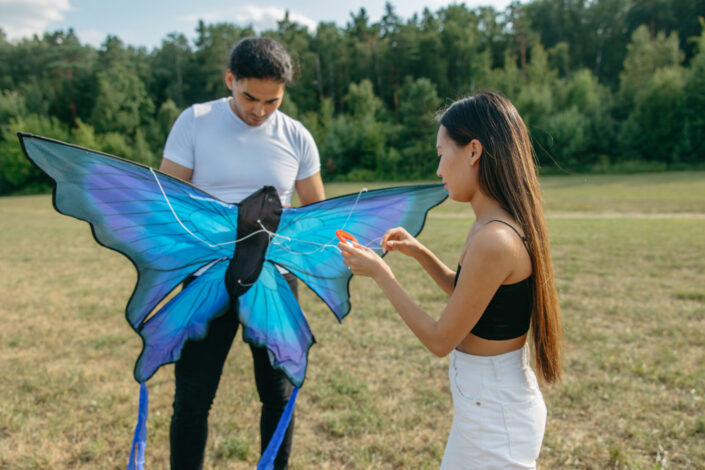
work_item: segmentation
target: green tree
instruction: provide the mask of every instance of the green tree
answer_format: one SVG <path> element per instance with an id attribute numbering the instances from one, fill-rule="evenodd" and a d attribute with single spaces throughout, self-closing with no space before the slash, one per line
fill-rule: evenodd
<path id="1" fill-rule="evenodd" d="M 684 93 L 685 97 L 685 124 L 682 160 L 690 162 L 705 163 L 705 113 L 702 112 L 705 108 L 705 20 L 700 18 L 702 32 L 694 41 L 697 45 L 697 53 L 692 60 L 690 69 L 686 72 Z"/>
<path id="2" fill-rule="evenodd" d="M 487 88 L 496 90 L 507 96 L 510 100 L 515 101 L 523 88 L 523 83 L 521 71 L 518 66 L 515 53 L 507 49 L 505 56 L 503 67 L 490 70 L 489 75 L 479 83 L 479 88 Z"/>
<path id="3" fill-rule="evenodd" d="M 382 109 L 383 104 L 379 98 L 375 95 L 371 81 L 365 78 L 359 85 L 354 83 L 350 84 L 348 91 L 344 99 L 344 103 L 347 111 L 351 114 L 354 119 L 358 120 L 362 120 L 369 117 L 374 118 L 377 112 Z"/>
<path id="4" fill-rule="evenodd" d="M 130 158 L 133 160 L 151 167 L 157 167 L 160 162 L 160 158 L 157 157 L 152 150 L 148 142 L 142 129 L 137 128 L 131 146 Z"/>
<path id="5" fill-rule="evenodd" d="M 561 108 L 567 108 L 574 106 L 583 111 L 590 111 L 600 107 L 603 101 L 606 97 L 604 93 L 608 92 L 600 86 L 595 76 L 586 68 L 575 73 L 566 81 L 564 86 L 561 86 L 563 92 L 562 97 Z"/>
<path id="6" fill-rule="evenodd" d="M 279 21 L 277 31 L 265 32 L 264 35 L 270 36 L 284 44 L 295 66 L 296 74 L 294 85 L 288 87 L 287 99 L 297 110 L 305 111 L 317 109 L 318 100 L 316 60 L 318 55 L 311 50 L 312 37 L 307 28 L 291 21 L 287 10 L 283 19 Z"/>
<path id="7" fill-rule="evenodd" d="M 343 96 L 347 86 L 345 70 L 350 68 L 349 64 L 351 60 L 342 31 L 333 23 L 319 23 L 315 36 L 311 44 L 316 56 L 314 63 L 316 78 L 315 87 L 318 92 L 319 104 L 328 98 L 335 109 L 341 109 Z"/>
<path id="8" fill-rule="evenodd" d="M 170 130 L 174 122 L 181 112 L 179 108 L 174 101 L 168 99 L 162 103 L 157 114 L 157 122 L 161 133 L 166 136 Z"/>
<path id="9" fill-rule="evenodd" d="M 392 153 L 385 156 L 392 161 L 385 162 L 385 173 L 391 175 L 397 172 L 411 178 L 432 177 L 435 173 L 438 161 L 434 152 L 436 136 L 438 125 L 433 117 L 438 110 L 440 102 L 435 86 L 428 78 L 420 78 L 415 80 L 407 75 L 400 93 L 400 107 L 399 105 L 401 130 L 395 147 L 401 152 L 401 158 L 404 163 L 403 170 L 399 171 L 396 166 L 399 162 L 393 159 L 397 156 Z"/>
<path id="10" fill-rule="evenodd" d="M 483 53 L 478 26 L 479 20 L 476 14 L 465 6 L 461 4 L 448 6 L 439 10 L 438 14 L 441 24 L 440 38 L 443 48 L 443 53 L 446 57 L 446 71 L 450 88 L 447 92 L 451 97 L 466 94 L 475 88 L 478 78 L 482 77 L 489 68 L 490 62 L 490 56 L 488 52 Z"/>
<path id="11" fill-rule="evenodd" d="M 555 71 L 549 68 L 547 55 L 540 45 L 534 45 L 531 50 L 531 60 L 526 66 L 527 83 L 521 87 L 516 98 L 515 104 L 530 131 L 537 131 L 544 120 L 548 118 L 555 110 L 554 99 L 555 95 L 554 91 L 557 86 L 557 75 Z"/>
<path id="12" fill-rule="evenodd" d="M 71 131 L 71 141 L 77 145 L 87 148 L 94 149 L 99 149 L 95 132 L 93 127 L 79 119 L 78 119 L 75 127 Z"/>
<path id="13" fill-rule="evenodd" d="M 620 94 L 628 107 L 632 104 L 636 94 L 653 73 L 660 68 L 680 65 L 684 57 L 679 48 L 678 34 L 672 33 L 667 37 L 662 31 L 652 38 L 646 25 L 642 25 L 633 32 L 630 42 L 627 46 L 627 54 L 624 61 L 623 69 L 620 75 Z"/>
<path id="14" fill-rule="evenodd" d="M 97 77 L 99 91 L 91 118 L 91 123 L 99 133 L 114 132 L 131 137 L 142 124 L 152 119 L 154 111 L 154 105 L 147 94 L 145 85 L 135 72 L 119 64 L 99 73 Z"/>
<path id="15" fill-rule="evenodd" d="M 584 34 L 594 34 L 594 48 L 588 49 L 583 66 L 591 69 L 601 82 L 611 87 L 617 87 L 619 78 L 619 73 L 622 68 L 630 31 L 626 18 L 628 12 L 629 4 L 623 0 L 595 0 L 589 5 L 587 13 L 587 31 L 583 30 Z"/>
<path id="16" fill-rule="evenodd" d="M 527 70 L 527 79 L 528 83 L 546 84 L 550 86 L 556 81 L 557 77 L 556 71 L 550 68 L 548 61 L 548 55 L 541 44 L 535 44 L 531 49 L 530 61 L 526 68 Z"/>
<path id="17" fill-rule="evenodd" d="M 5 89 L 10 89 L 14 88 L 14 85 L 9 64 L 12 57 L 13 47 L 7 40 L 5 32 L 0 27 L 0 90 Z"/>
<path id="18" fill-rule="evenodd" d="M 674 163 L 680 160 L 680 144 L 683 134 L 685 111 L 685 95 L 684 90 L 685 84 L 683 70 L 675 65 L 658 69 L 641 90 L 636 93 L 634 110 L 625 123 L 625 129 L 623 133 L 624 143 L 629 146 L 626 153 L 637 151 L 639 157 L 647 160 Z"/>
<path id="19" fill-rule="evenodd" d="M 531 25 L 531 29 L 539 35 L 541 43 L 547 48 L 552 48 L 561 43 L 565 43 L 572 52 L 571 58 L 574 62 L 569 64 L 569 70 L 582 66 L 585 62 L 586 51 L 591 45 L 594 33 L 586 28 L 586 18 L 587 0 L 535 0 L 524 5 L 525 15 Z"/>
<path id="20" fill-rule="evenodd" d="M 16 90 L 0 90 L 0 123 L 7 122 L 12 118 L 21 118 L 27 116 L 27 107 L 25 97 Z"/>
<path id="21" fill-rule="evenodd" d="M 45 191 L 50 187 L 50 180 L 25 157 L 16 137 L 17 132 L 27 132 L 64 141 L 69 140 L 68 128 L 56 118 L 32 114 L 24 117 L 14 117 L 0 127 L 0 134 L 2 138 L 0 142 L 0 194 L 4 195 L 14 193 L 31 193 Z"/>
<path id="22" fill-rule="evenodd" d="M 428 8 L 425 8 L 418 26 L 418 58 L 416 62 L 412 64 L 412 76 L 418 78 L 425 77 L 432 81 L 437 88 L 438 92 L 441 96 L 451 96 L 449 78 L 446 72 L 448 68 L 448 62 L 440 34 L 441 22 Z"/>
<path id="23" fill-rule="evenodd" d="M 409 34 L 414 26 L 405 27 L 401 19 L 396 13 L 391 3 L 385 2 L 385 13 L 381 19 L 380 28 L 379 56 L 377 60 L 375 73 L 377 82 L 378 94 L 396 116 L 399 104 L 399 89 L 401 85 L 402 74 L 409 68 L 408 64 L 413 61 L 418 51 L 413 33 Z"/>
<path id="24" fill-rule="evenodd" d="M 46 65 L 46 72 L 52 84 L 52 96 L 49 102 L 49 113 L 72 126 L 76 123 L 78 118 L 88 118 L 93 107 L 96 90 L 95 77 L 97 65 L 97 53 L 92 47 L 81 45 L 73 30 L 69 29 L 68 33 L 58 32 L 54 33 L 50 36 L 45 36 L 45 40 L 51 40 L 53 44 L 49 49 L 51 54 Z"/>
<path id="25" fill-rule="evenodd" d="M 521 72 L 522 80 L 527 82 L 527 74 L 528 54 L 530 47 L 541 40 L 532 28 L 528 7 L 521 4 L 518 0 L 514 0 L 508 7 L 506 13 L 511 36 L 511 44 L 513 49 L 518 55 L 519 67 Z"/>
<path id="26" fill-rule="evenodd" d="M 505 32 L 506 26 L 503 20 L 503 14 L 490 7 L 480 7 L 475 10 L 478 20 L 478 31 L 480 35 L 480 39 L 481 47 L 488 52 L 490 61 L 490 68 L 502 67 L 504 64 L 505 52 L 509 47 L 509 35 Z"/>
<path id="27" fill-rule="evenodd" d="M 357 14 L 351 13 L 351 21 L 349 22 L 345 31 L 346 47 L 350 50 L 349 54 L 352 59 L 347 65 L 346 73 L 347 79 L 344 86 L 348 87 L 354 83 L 359 83 L 363 80 L 368 80 L 378 86 L 380 85 L 379 57 L 379 24 L 370 24 L 370 20 L 366 10 L 361 7 Z"/>
<path id="28" fill-rule="evenodd" d="M 574 159 L 575 163 L 581 165 L 582 169 L 586 169 L 586 165 L 595 163 L 598 158 L 604 163 L 616 157 L 616 123 L 612 115 L 613 94 L 609 89 L 599 83 L 596 76 L 589 69 L 583 69 L 573 74 L 563 83 L 559 85 L 558 95 L 561 101 L 559 107 L 564 110 L 574 108 L 588 120 L 589 128 L 585 133 L 588 146 Z"/>
<path id="29" fill-rule="evenodd" d="M 100 151 L 123 158 L 132 159 L 134 155 L 133 154 L 132 148 L 127 139 L 122 134 L 115 132 L 108 132 L 97 135 L 97 147 Z"/>
<path id="30" fill-rule="evenodd" d="M 322 159 L 325 163 L 328 174 L 334 177 L 340 175 L 347 175 L 354 170 L 357 174 L 359 179 L 369 179 L 374 177 L 377 163 L 385 158 L 387 126 L 377 120 L 375 115 L 382 107 L 382 101 L 374 95 L 372 83 L 368 80 L 364 80 L 358 84 L 351 84 L 348 92 L 345 96 L 344 101 L 348 113 L 337 115 L 330 124 L 324 140 L 320 145 Z"/>
<path id="31" fill-rule="evenodd" d="M 178 33 L 170 33 L 162 42 L 161 47 L 154 51 L 151 62 L 153 80 L 149 89 L 153 101 L 160 104 L 168 100 L 183 108 L 188 105 L 187 99 L 189 95 L 190 76 L 196 73 L 191 47 L 185 35 Z"/>
<path id="32" fill-rule="evenodd" d="M 93 109 L 90 118 L 90 123 L 99 134 L 113 132 L 120 134 L 129 139 L 133 138 L 137 129 L 141 127 L 148 127 L 154 120 L 154 104 L 148 94 L 146 85 L 136 71 L 134 50 L 125 48 L 118 38 L 109 36 L 101 47 L 98 60 L 101 68 L 96 77 L 97 85 L 97 92 Z"/>
<path id="33" fill-rule="evenodd" d="M 557 72 L 559 77 L 564 77 L 568 75 L 571 69 L 570 56 L 570 45 L 566 42 L 560 42 L 547 50 L 549 66 Z"/>
<path id="34" fill-rule="evenodd" d="M 550 137 L 549 141 L 542 146 L 560 167 L 574 169 L 585 169 L 590 157 L 588 151 L 590 144 L 590 121 L 575 105 L 544 118 L 543 125 L 546 132 Z M 543 156 L 541 151 L 538 156 Z"/>

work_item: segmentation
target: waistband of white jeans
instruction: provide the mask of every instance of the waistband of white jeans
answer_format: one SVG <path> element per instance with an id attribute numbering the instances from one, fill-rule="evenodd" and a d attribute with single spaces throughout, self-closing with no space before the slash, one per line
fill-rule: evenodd
<path id="1" fill-rule="evenodd" d="M 528 346 L 526 343 L 522 348 L 498 355 L 484 356 L 473 355 L 454 349 L 451 353 L 451 358 L 455 361 L 477 367 L 508 367 L 527 366 L 529 363 L 529 353 Z"/>

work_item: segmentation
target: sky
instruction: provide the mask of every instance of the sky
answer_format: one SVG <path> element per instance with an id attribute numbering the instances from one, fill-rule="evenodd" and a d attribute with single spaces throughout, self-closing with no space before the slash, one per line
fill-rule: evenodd
<path id="1" fill-rule="evenodd" d="M 272 29 L 288 9 L 291 20 L 308 27 L 313 32 L 319 22 L 333 22 L 342 28 L 349 22 L 351 13 L 357 13 L 363 7 L 373 23 L 383 16 L 384 4 L 383 0 L 218 0 L 170 0 L 0 0 L 0 27 L 10 41 L 72 27 L 82 43 L 88 43 L 98 48 L 108 34 L 117 36 L 125 43 L 150 49 L 161 45 L 161 41 L 171 32 L 181 32 L 191 39 L 195 38 L 195 28 L 200 18 L 207 23 L 225 22 L 246 26 L 251 24 L 256 31 Z M 503 11 L 511 0 L 466 0 L 462 2 L 446 0 L 397 0 L 391 2 L 397 15 L 406 19 L 428 7 L 432 12 L 450 4 L 464 3 L 470 8 L 481 6 L 492 6 L 499 11 Z"/>

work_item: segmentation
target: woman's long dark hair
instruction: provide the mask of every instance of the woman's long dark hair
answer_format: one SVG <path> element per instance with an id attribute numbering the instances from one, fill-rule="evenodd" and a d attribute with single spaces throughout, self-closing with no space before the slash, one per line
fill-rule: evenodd
<path id="1" fill-rule="evenodd" d="M 541 378 L 550 384 L 561 379 L 561 358 L 562 332 L 560 308 L 554 278 L 548 237 L 536 169 L 535 154 L 525 125 L 517 110 L 507 98 L 494 92 L 482 92 L 475 95 L 456 101 L 438 119 L 454 142 L 462 147 L 476 139 L 482 144 L 483 153 L 480 159 L 478 172 L 480 189 L 483 193 L 496 200 L 521 226 L 527 239 L 526 243 L 531 259 L 533 271 L 533 304 L 531 320 L 532 337 L 537 370 Z"/>

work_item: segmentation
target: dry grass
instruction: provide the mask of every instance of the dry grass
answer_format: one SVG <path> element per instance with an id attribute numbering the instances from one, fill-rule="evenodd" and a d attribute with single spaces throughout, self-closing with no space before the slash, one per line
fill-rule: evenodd
<path id="1" fill-rule="evenodd" d="M 543 180 L 566 335 L 565 379 L 562 385 L 544 388 L 550 420 L 539 464 L 545 468 L 705 468 L 705 220 L 701 218 L 660 218 L 662 213 L 705 213 L 705 173 L 587 177 L 551 177 Z M 102 469 L 125 468 L 136 414 L 138 387 L 130 375 L 141 344 L 122 316 L 136 277 L 126 258 L 96 245 L 86 224 L 54 213 L 48 196 L 0 198 L 0 321 L 0 469 Z M 302 288 L 302 304 L 318 342 L 311 350 L 309 372 L 297 406 L 297 428 L 292 469 L 437 468 L 452 418 L 447 381 L 447 359 L 435 359 L 408 331 L 374 285 L 366 279 L 353 280 L 353 310 L 341 325 L 316 297 Z M 216 469 L 253 468 L 258 456 L 258 407 L 248 348 L 237 338 L 230 354 L 212 415 L 206 467 Z M 163 367 L 150 381 L 150 411 L 147 459 L 150 468 L 167 468 L 169 422 L 173 389 L 172 366 Z M 421 238 L 449 264 L 454 265 L 471 218 L 468 208 L 449 202 L 435 210 Z M 428 312 L 438 312 L 447 300 L 408 259 L 388 257 L 398 276 Z M 361 185 L 329 185 L 329 194 L 357 191 Z M 600 212 L 622 213 L 625 217 L 595 218 Z M 634 213 L 658 214 L 651 218 L 631 218 Z M 571 213 L 568 217 L 550 218 L 552 212 Z"/>

